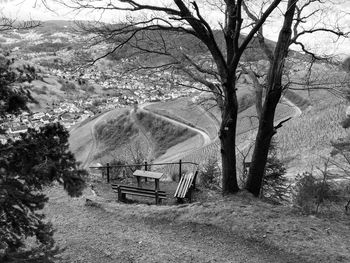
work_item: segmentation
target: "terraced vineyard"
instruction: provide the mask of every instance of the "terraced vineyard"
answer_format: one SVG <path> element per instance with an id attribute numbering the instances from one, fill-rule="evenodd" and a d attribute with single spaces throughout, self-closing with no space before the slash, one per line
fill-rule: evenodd
<path id="1" fill-rule="evenodd" d="M 295 158 L 293 166 L 298 167 L 302 170 L 307 168 L 312 163 L 316 165 L 323 162 L 325 157 L 329 156 L 331 149 L 331 140 L 347 136 L 346 130 L 341 127 L 340 122 L 344 119 L 346 106 L 344 102 L 333 97 L 333 102 L 320 102 L 314 106 L 304 114 L 298 118 L 286 123 L 279 131 L 277 134 L 277 139 L 279 143 L 280 151 L 281 156 L 287 156 Z"/>
<path id="2" fill-rule="evenodd" d="M 237 135 L 240 135 L 247 132 L 257 128 L 258 126 L 258 121 L 255 108 L 252 106 L 238 114 L 237 127 Z M 284 101 L 282 101 L 282 102 L 278 104 L 276 111 L 275 117 L 275 121 L 283 119 L 294 114 L 294 108 L 290 105 Z"/>
<path id="3" fill-rule="evenodd" d="M 206 132 L 212 140 L 217 137 L 218 129 L 218 123 L 215 119 L 211 118 L 207 112 L 200 106 L 192 102 L 187 98 L 181 98 L 179 99 L 162 103 L 157 103 L 144 107 L 148 110 L 175 120 L 183 123 L 189 126 L 198 128 Z"/>
<path id="4" fill-rule="evenodd" d="M 194 150 L 181 156 L 181 160 L 188 161 L 199 163 L 203 163 L 211 156 L 215 156 L 219 157 L 220 142 L 217 136 L 219 127 L 219 112 L 216 108 L 208 107 L 211 108 L 210 112 L 205 112 L 201 106 L 193 104 L 187 98 L 183 98 L 169 102 L 152 104 L 146 107 L 147 109 L 156 113 L 176 120 L 189 125 L 190 126 L 196 126 L 205 131 L 210 135 L 212 142 L 199 148 L 193 147 Z M 247 141 L 245 134 L 257 128 L 258 122 L 256 115 L 255 107 L 251 106 L 239 113 L 237 125 L 237 142 L 240 143 Z M 284 101 L 277 106 L 275 121 L 283 119 L 294 114 L 294 108 Z"/>

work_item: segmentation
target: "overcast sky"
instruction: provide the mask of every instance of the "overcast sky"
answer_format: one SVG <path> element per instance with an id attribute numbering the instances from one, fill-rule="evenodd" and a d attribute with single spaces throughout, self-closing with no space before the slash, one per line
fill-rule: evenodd
<path id="1" fill-rule="evenodd" d="M 21 19 L 48 20 L 55 20 L 59 19 L 68 20 L 93 20 L 100 19 L 100 15 L 96 13 L 77 13 L 56 3 L 51 0 L 47 0 L 48 5 L 51 9 L 51 11 L 44 6 L 41 0 L 0 0 L 0 9 L 3 15 L 9 16 L 13 18 Z M 330 38 L 324 34 L 318 34 L 311 37 L 304 38 L 303 41 L 308 45 L 318 49 L 321 52 L 335 53 L 340 54 L 343 56 L 350 56 L 350 39 L 336 42 L 335 44 L 335 39 Z M 347 30 L 350 31 L 350 0 L 344 0 L 342 4 L 337 5 L 327 9 L 329 13 L 323 13 L 323 18 L 327 17 L 328 22 L 332 23 L 333 20 L 342 12 L 348 12 L 348 15 L 342 17 L 342 25 L 346 25 Z M 273 40 L 276 40 L 280 23 L 282 20 L 280 16 L 281 11 L 277 9 L 274 19 L 271 19 L 265 28 L 265 36 Z M 117 22 L 121 20 L 125 17 L 125 13 L 121 12 L 105 12 L 102 19 L 106 22 Z M 214 27 L 218 27 L 218 20 L 217 18 L 221 16 L 220 12 L 216 12 L 211 8 L 205 8 L 204 13 Z M 147 0 L 147 4 L 156 3 L 172 2 L 169 0 Z M 200 4 L 202 0 L 196 0 Z"/>

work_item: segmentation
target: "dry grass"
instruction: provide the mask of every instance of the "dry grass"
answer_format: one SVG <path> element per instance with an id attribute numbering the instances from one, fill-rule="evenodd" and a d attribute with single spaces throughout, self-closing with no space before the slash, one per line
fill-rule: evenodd
<path id="1" fill-rule="evenodd" d="M 149 132 L 153 139 L 155 144 L 155 154 L 154 152 L 155 157 L 158 157 L 166 152 L 170 148 L 187 140 L 197 135 L 195 132 L 187 128 L 181 127 L 174 124 L 145 111 L 141 111 L 139 110 L 136 115 L 136 117 L 141 125 Z"/>
<path id="2" fill-rule="evenodd" d="M 106 120 L 95 125 L 95 137 L 100 145 L 99 152 L 95 154 L 95 159 L 100 158 L 107 154 L 116 150 L 124 145 L 130 144 L 131 140 L 136 137 L 139 131 L 131 118 L 129 111 L 126 111 L 112 119 Z"/>
<path id="3" fill-rule="evenodd" d="M 92 163 L 94 162 L 94 156 L 100 151 L 99 147 L 99 143 L 96 139 L 95 130 L 95 126 L 99 123 L 108 122 L 108 121 L 117 117 L 125 113 L 126 109 L 117 109 L 112 111 L 102 114 L 88 122 L 87 122 L 82 125 L 77 127 L 70 132 L 69 142 L 70 146 L 70 150 L 74 153 L 75 157 L 78 161 L 82 162 L 84 167 L 88 167 Z"/>
<path id="4" fill-rule="evenodd" d="M 60 262 L 184 262 L 247 262 L 261 263 L 276 262 L 350 262 L 350 236 L 348 215 L 328 218 L 309 216 L 304 216 L 291 207 L 271 205 L 258 200 L 243 192 L 235 196 L 222 197 L 219 193 L 208 189 L 196 192 L 196 203 L 175 206 L 161 205 L 149 205 L 142 201 L 135 204 L 123 204 L 112 201 L 115 197 L 108 185 L 98 183 L 94 188 L 103 197 L 93 198 L 87 191 L 82 198 L 68 198 L 58 187 L 47 191 L 50 201 L 45 211 L 57 230 L 55 238 L 61 247 L 66 247 Z M 85 198 L 92 200 L 85 204 Z"/>

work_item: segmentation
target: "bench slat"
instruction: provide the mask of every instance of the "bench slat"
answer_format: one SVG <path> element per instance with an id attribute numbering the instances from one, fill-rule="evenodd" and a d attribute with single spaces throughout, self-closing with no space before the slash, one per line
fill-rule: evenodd
<path id="1" fill-rule="evenodd" d="M 132 193 L 140 193 L 149 194 L 155 196 L 156 192 L 154 190 L 148 191 L 143 191 L 147 189 L 140 190 L 134 189 L 126 189 L 120 188 L 123 193 L 129 192 Z M 158 191 L 158 195 L 164 195 L 164 196 L 167 194 L 163 191 Z M 117 193 L 118 191 L 118 189 L 113 189 L 113 191 Z"/>
<path id="2" fill-rule="evenodd" d="M 187 183 L 185 187 L 186 190 L 184 191 L 182 197 L 183 195 L 183 199 L 185 197 L 188 191 L 192 184 L 194 178 L 194 174 L 192 173 L 190 174 L 189 175 L 187 181 Z"/>
<path id="3" fill-rule="evenodd" d="M 128 189 L 126 190 L 130 189 L 142 191 L 149 192 L 153 192 L 154 194 L 155 190 L 153 189 L 149 189 L 136 187 L 123 185 L 118 185 L 112 184 L 112 189 L 117 191 L 119 187 L 123 190 L 124 189 Z M 165 191 L 158 190 L 158 193 L 165 193 Z"/>
<path id="4" fill-rule="evenodd" d="M 131 186 L 121 185 L 112 184 L 112 190 L 118 194 L 118 200 L 120 201 L 125 199 L 125 195 L 127 194 L 132 195 L 147 197 L 155 198 L 156 200 L 156 204 L 157 204 L 163 199 L 167 199 L 166 194 L 164 191 L 153 190 L 151 189 L 147 189 L 136 187 Z"/>
<path id="5" fill-rule="evenodd" d="M 184 198 L 188 189 L 189 181 L 189 176 L 186 176 L 185 181 L 183 186 L 182 191 L 180 194 L 180 197 L 183 198 Z"/>
<path id="6" fill-rule="evenodd" d="M 126 194 L 135 195 L 149 197 L 155 198 L 155 192 L 154 194 L 148 193 L 136 192 L 127 190 L 126 192 L 125 190 L 121 192 L 124 194 Z M 165 199 L 167 198 L 165 194 L 158 194 L 158 198 L 161 199 Z"/>
<path id="7" fill-rule="evenodd" d="M 178 197 L 182 197 L 182 193 L 185 191 L 185 187 L 187 180 L 187 175 L 186 173 L 183 177 L 183 181 L 182 181 L 178 195 Z"/>
<path id="8" fill-rule="evenodd" d="M 174 197 L 175 195 L 175 197 L 179 194 L 180 190 L 181 188 L 182 190 L 183 180 L 184 182 L 184 177 L 185 176 L 181 177 L 176 190 L 175 193 Z"/>
<path id="9" fill-rule="evenodd" d="M 189 173 L 187 174 L 186 174 L 182 177 L 181 178 L 176 191 L 174 197 L 183 198 L 185 197 L 188 191 L 192 184 L 194 177 L 195 177 L 193 173 Z"/>

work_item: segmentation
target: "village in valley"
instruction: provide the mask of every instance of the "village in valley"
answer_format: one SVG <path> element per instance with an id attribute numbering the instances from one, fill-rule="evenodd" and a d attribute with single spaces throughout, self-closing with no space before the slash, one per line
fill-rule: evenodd
<path id="1" fill-rule="evenodd" d="M 128 62 L 125 58 L 117 65 L 113 67 L 103 68 L 93 65 L 82 67 L 76 65 L 81 65 L 80 57 L 88 55 L 83 51 L 77 51 L 67 47 L 54 52 L 37 50 L 28 53 L 28 47 L 21 46 L 21 42 L 30 36 L 36 39 L 32 44 L 42 44 L 43 39 L 38 34 L 34 32 L 21 35 L 15 30 L 1 41 L 11 47 L 10 53 L 13 58 L 24 64 L 29 62 L 36 70 L 38 80 L 34 83 L 26 83 L 34 98 L 36 90 L 42 90 L 37 95 L 48 95 L 48 101 L 38 102 L 39 107 L 34 107 L 29 111 L 23 112 L 19 115 L 8 115 L 0 123 L 0 128 L 7 132 L 0 135 L 0 143 L 6 143 L 7 139 L 15 140 L 20 138 L 20 134 L 26 132 L 28 128 L 37 129 L 49 123 L 59 122 L 69 130 L 85 120 L 107 111 L 118 108 L 123 108 L 129 105 L 140 104 L 148 102 L 165 101 L 193 94 L 196 90 L 176 88 L 166 80 L 170 77 L 174 79 L 181 77 L 172 75 L 167 72 L 159 72 L 149 76 L 131 72 L 126 74 L 122 70 L 122 64 Z M 52 43 L 60 43 L 71 35 L 62 33 L 53 35 Z M 48 88 L 50 82 L 57 83 L 58 89 L 54 92 Z M 74 43 L 75 39 L 69 37 L 69 43 Z M 19 39 L 10 39 L 14 35 Z M 193 85 L 185 81 L 184 85 Z M 40 100 L 42 96 L 37 96 Z"/>

